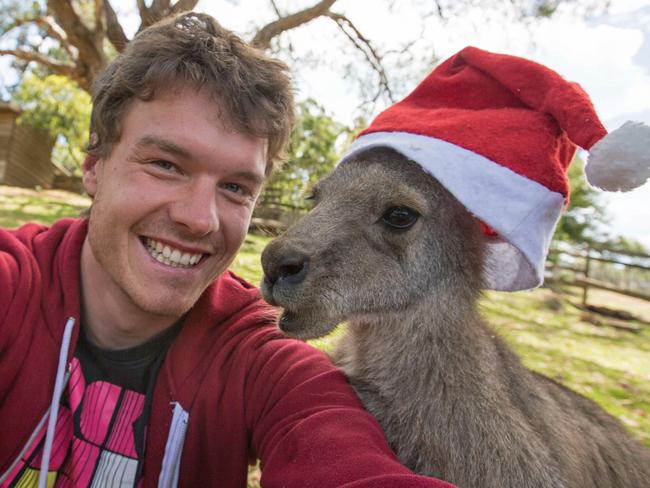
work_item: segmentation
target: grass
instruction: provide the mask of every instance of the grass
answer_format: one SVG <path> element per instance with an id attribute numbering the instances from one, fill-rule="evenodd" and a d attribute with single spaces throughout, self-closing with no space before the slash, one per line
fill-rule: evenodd
<path id="1" fill-rule="evenodd" d="M 560 381 L 574 390 L 594 400 L 623 423 L 630 431 L 650 449 L 650 324 L 638 322 L 641 331 L 634 333 L 591 323 L 587 314 L 575 305 L 580 301 L 579 290 L 567 288 L 559 292 L 543 288 L 528 292 L 507 293 L 487 292 L 481 304 L 482 311 L 494 328 L 519 354 L 527 367 Z M 87 206 L 88 200 L 77 195 L 55 191 L 36 192 L 0 186 L 0 227 L 14 227 L 30 220 L 49 223 L 64 216 L 76 215 Z M 233 263 L 233 270 L 254 284 L 259 284 L 261 277 L 259 255 L 270 238 L 249 234 L 240 252 Z M 627 310 L 646 321 L 650 320 L 650 303 L 594 289 L 589 296 L 589 303 Z M 313 343 L 317 347 L 327 350 L 335 340 L 332 335 Z"/>
<path id="2" fill-rule="evenodd" d="M 650 325 L 639 323 L 641 331 L 634 333 L 588 322 L 589 316 L 578 307 L 579 297 L 568 290 L 561 293 L 543 288 L 528 292 L 506 293 L 488 292 L 482 303 L 482 310 L 495 329 L 518 353 L 527 367 L 559 381 L 576 391 L 592 399 L 617 418 L 641 441 L 650 449 Z M 640 300 L 630 301 L 628 297 L 624 297 L 627 310 L 637 315 L 649 305 Z M 611 306 L 622 309 L 616 294 L 607 292 L 600 298 Z M 600 305 L 595 293 L 589 302 Z"/>
<path id="3" fill-rule="evenodd" d="M 270 237 L 260 236 L 255 234 L 249 233 L 246 238 L 238 254 L 232 264 L 231 269 L 240 276 L 244 278 L 251 283 L 259 286 L 262 276 L 260 261 L 260 256 L 266 244 L 270 241 Z"/>
<path id="4" fill-rule="evenodd" d="M 29 222 L 37 222 L 45 224 L 49 224 L 63 217 L 77 216 L 90 205 L 90 200 L 80 195 L 60 190 L 47 190 L 37 191 L 0 185 L 0 227 L 7 228 L 14 228 Z"/>

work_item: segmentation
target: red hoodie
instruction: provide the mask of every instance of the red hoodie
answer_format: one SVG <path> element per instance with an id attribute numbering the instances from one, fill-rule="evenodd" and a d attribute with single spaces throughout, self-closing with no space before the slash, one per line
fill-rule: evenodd
<path id="1" fill-rule="evenodd" d="M 183 328 L 169 350 L 157 379 L 147 433 L 143 473 L 145 487 L 164 486 L 240 488 L 246 486 L 247 463 L 259 456 L 262 464 L 262 484 L 266 487 L 392 487 L 452 487 L 447 483 L 415 475 L 400 465 L 386 443 L 379 425 L 363 408 L 343 376 L 322 353 L 302 342 L 286 338 L 274 327 L 272 311 L 260 300 L 258 290 L 228 271 L 206 290 L 188 315 Z M 70 362 L 78 338 L 80 311 L 80 256 L 88 221 L 65 219 L 48 228 L 31 223 L 15 231 L 0 230 L 0 473 L 0 483 L 46 415 L 52 398 L 64 327 L 70 316 L 76 320 L 66 361 Z"/>

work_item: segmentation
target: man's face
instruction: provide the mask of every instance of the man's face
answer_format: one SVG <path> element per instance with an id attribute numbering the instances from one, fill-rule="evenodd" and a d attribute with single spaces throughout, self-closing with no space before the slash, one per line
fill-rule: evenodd
<path id="1" fill-rule="evenodd" d="M 148 314 L 178 317 L 192 307 L 201 294 L 230 263 L 245 237 L 255 201 L 263 184 L 266 161 L 266 141 L 234 132 L 215 115 L 215 102 L 200 92 L 189 89 L 164 91 L 150 101 L 133 100 L 123 117 L 122 135 L 107 158 L 87 161 L 84 176 L 85 189 L 94 200 L 89 219 L 87 244 L 92 252 L 82 259 L 84 291 L 98 294 L 117 307 L 134 307 Z"/>

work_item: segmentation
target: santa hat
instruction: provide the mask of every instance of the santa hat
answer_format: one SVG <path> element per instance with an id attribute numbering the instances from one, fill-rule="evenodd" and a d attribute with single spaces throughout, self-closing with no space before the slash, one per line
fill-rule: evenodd
<path id="1" fill-rule="evenodd" d="M 381 113 L 357 138 L 343 158 L 342 162 L 363 150 L 380 146 L 391 147 L 417 163 L 436 178 L 474 215 L 494 231 L 489 239 L 485 283 L 487 288 L 510 291 L 532 288 L 542 283 L 546 254 L 557 222 L 569 196 L 567 171 L 577 145 L 590 152 L 586 171 L 587 179 L 592 185 L 611 191 L 627 191 L 643 184 L 650 174 L 650 127 L 639 123 L 628 122 L 609 135 L 600 121 L 588 96 L 579 85 L 567 81 L 555 72 L 540 64 L 518 57 L 487 52 L 473 47 L 467 47 L 437 67 L 410 95 Z"/>

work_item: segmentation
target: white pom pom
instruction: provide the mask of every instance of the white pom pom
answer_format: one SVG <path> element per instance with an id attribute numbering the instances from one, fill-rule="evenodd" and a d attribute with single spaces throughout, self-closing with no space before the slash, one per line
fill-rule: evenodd
<path id="1" fill-rule="evenodd" d="M 610 133 L 591 147 L 585 171 L 587 181 L 593 186 L 609 191 L 629 191 L 644 184 L 650 176 L 650 127 L 638 122 L 628 121 L 618 129 Z"/>

